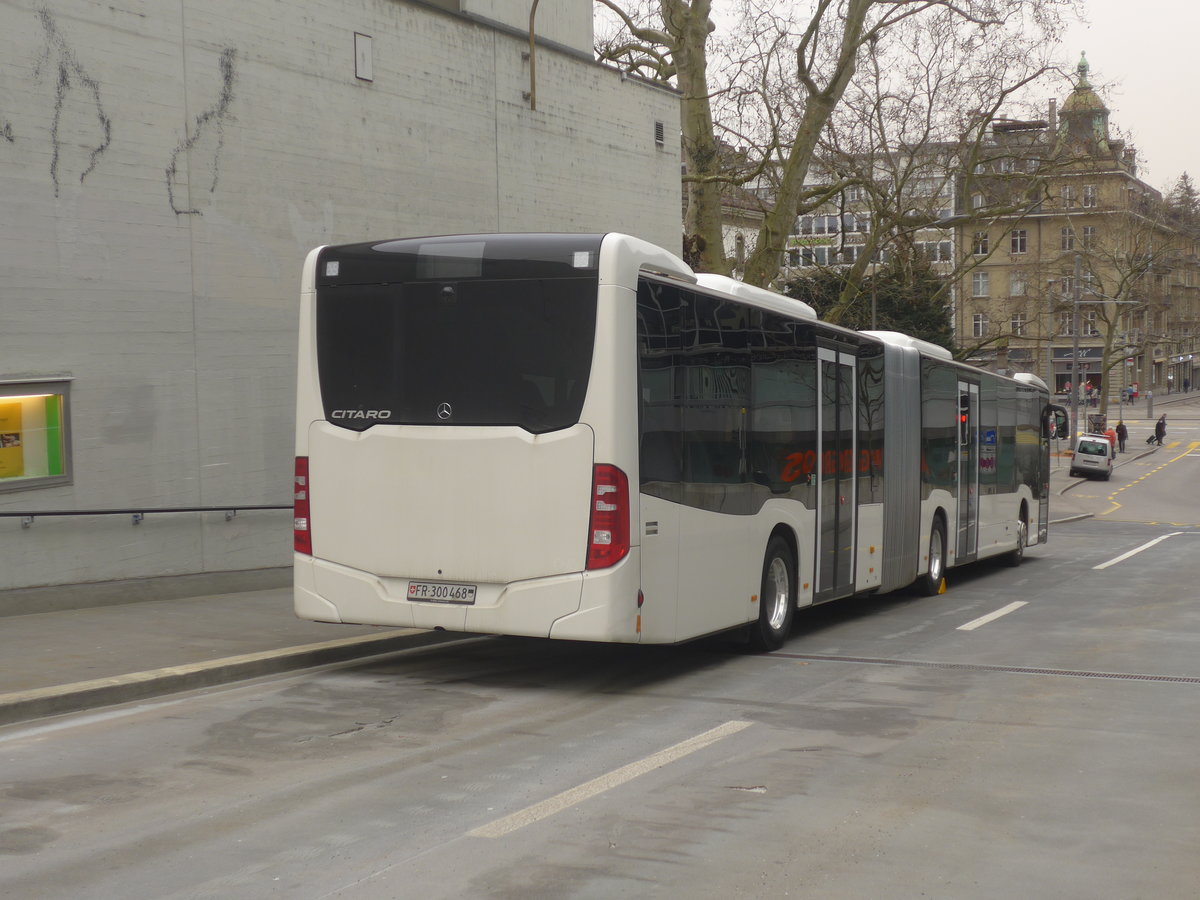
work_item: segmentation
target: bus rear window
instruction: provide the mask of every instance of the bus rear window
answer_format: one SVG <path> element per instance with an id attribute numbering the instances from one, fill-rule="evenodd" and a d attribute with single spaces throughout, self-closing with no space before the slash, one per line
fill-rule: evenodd
<path id="1" fill-rule="evenodd" d="M 330 423 L 360 432 L 375 424 L 445 425 L 516 425 L 536 434 L 567 428 L 579 420 L 591 364 L 596 316 L 597 282 L 593 271 L 574 277 L 506 278 L 471 278 L 464 269 L 442 264 L 441 279 L 402 283 L 326 285 L 318 287 L 316 316 L 318 371 L 325 416 Z M 468 253 L 459 265 L 471 266 Z"/>

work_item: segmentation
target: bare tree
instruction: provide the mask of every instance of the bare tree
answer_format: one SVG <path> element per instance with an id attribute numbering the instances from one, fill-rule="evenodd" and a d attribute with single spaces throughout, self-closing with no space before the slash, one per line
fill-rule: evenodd
<path id="1" fill-rule="evenodd" d="M 805 184 L 827 126 L 851 84 L 867 51 L 882 52 L 902 23 L 921 16 L 943 16 L 948 26 L 985 37 L 1006 32 L 1028 36 L 1052 34 L 1058 25 L 1058 10 L 1075 5 L 1073 0 L 815 0 L 799 6 L 780 6 L 767 0 L 736 0 L 730 34 L 722 45 L 718 77 L 710 79 L 708 42 L 713 31 L 712 0 L 661 0 L 657 9 L 659 28 L 624 10 L 616 0 L 597 0 L 621 19 L 630 39 L 602 43 L 598 55 L 630 70 L 675 83 L 683 95 L 683 143 L 688 193 L 684 240 L 701 245 L 700 266 L 719 272 L 727 267 L 720 241 L 720 188 L 727 183 L 750 181 L 752 173 L 731 174 L 723 168 L 719 132 L 733 143 L 752 145 L 770 176 L 773 203 L 767 208 L 757 241 L 745 265 L 745 281 L 764 285 L 774 280 L 798 211 L 811 197 Z M 719 99 L 720 115 L 713 117 L 714 100 Z M 655 15 L 653 6 L 639 11 Z"/>
<path id="2" fill-rule="evenodd" d="M 834 322 L 861 297 L 862 278 L 885 249 L 895 248 L 907 259 L 914 244 L 937 262 L 944 277 L 941 293 L 948 298 L 952 285 L 998 250 L 998 241 L 980 248 L 970 241 L 946 242 L 952 228 L 970 233 L 1003 221 L 1007 227 L 1038 208 L 1046 196 L 1047 177 L 1062 165 L 1046 123 L 1032 118 L 1039 111 L 1020 101 L 1031 85 L 1054 74 L 1055 68 L 1046 48 L 1029 46 L 1028 35 L 997 29 L 990 31 L 962 28 L 954 13 L 943 8 L 895 25 L 889 42 L 875 42 L 867 47 L 858 75 L 829 124 L 819 149 L 820 166 L 830 180 L 842 183 L 869 213 L 869 231 L 855 236 L 860 245 L 846 271 L 840 304 L 826 315 Z M 1012 113 L 1019 109 L 1027 114 L 1023 121 L 999 120 L 1000 110 Z"/>
<path id="3" fill-rule="evenodd" d="M 738 179 L 730 172 L 715 132 L 708 82 L 708 36 L 716 29 L 710 18 L 713 0 L 663 0 L 656 4 L 644 4 L 628 10 L 612 0 L 596 0 L 615 15 L 624 26 L 626 34 L 608 35 L 597 44 L 597 56 L 620 65 L 625 70 L 657 81 L 674 84 L 681 93 L 681 125 L 687 199 L 684 216 L 684 252 L 705 271 L 729 274 L 729 266 L 723 247 L 720 187 Z M 657 26 L 650 24 L 657 17 Z"/>

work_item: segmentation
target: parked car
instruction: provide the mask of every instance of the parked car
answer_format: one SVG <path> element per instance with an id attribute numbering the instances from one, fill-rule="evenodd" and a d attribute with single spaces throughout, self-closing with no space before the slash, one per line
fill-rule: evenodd
<path id="1" fill-rule="evenodd" d="M 1072 455 L 1069 473 L 1072 476 L 1098 477 L 1107 481 L 1111 476 L 1115 454 L 1115 449 L 1113 444 L 1105 434 L 1084 434 L 1078 438 Z"/>

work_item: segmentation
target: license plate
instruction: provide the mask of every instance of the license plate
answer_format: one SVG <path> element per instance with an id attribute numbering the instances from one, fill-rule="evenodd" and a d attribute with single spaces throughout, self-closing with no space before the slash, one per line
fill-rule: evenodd
<path id="1" fill-rule="evenodd" d="M 456 604 L 475 604 L 477 585 L 456 583 L 418 582 L 409 583 L 408 594 L 408 599 L 413 601 L 432 602 Z"/>

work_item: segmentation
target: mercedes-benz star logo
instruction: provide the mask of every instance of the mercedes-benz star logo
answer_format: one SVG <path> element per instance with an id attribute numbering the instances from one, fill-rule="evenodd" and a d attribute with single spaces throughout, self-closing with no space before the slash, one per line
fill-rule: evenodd
<path id="1" fill-rule="evenodd" d="M 446 420 L 452 416 L 452 408 L 450 404 L 446 402 L 443 402 L 438 405 L 436 412 L 439 419 Z"/>

